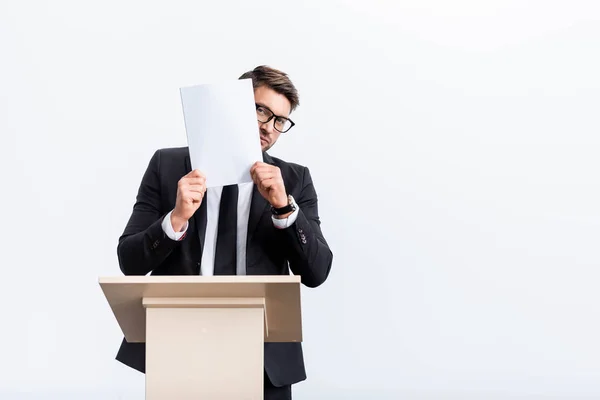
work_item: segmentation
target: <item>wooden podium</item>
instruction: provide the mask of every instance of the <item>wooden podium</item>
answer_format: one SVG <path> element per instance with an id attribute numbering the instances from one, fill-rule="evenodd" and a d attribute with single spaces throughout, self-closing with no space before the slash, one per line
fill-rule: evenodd
<path id="1" fill-rule="evenodd" d="M 146 342 L 146 400 L 176 399 L 239 400 L 262 400 L 264 379 L 264 342 L 302 342 L 300 276 L 279 276 L 141 276 L 101 277 L 99 282 L 127 342 Z"/>

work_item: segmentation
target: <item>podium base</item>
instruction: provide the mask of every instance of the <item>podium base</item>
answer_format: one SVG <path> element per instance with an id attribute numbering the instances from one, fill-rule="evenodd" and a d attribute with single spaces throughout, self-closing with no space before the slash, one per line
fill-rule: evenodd
<path id="1" fill-rule="evenodd" d="M 146 400 L 192 399 L 229 400 L 262 400 L 264 388 L 264 353 L 265 307 L 264 299 L 250 298 L 186 298 L 144 298 L 143 303 L 146 308 Z"/>

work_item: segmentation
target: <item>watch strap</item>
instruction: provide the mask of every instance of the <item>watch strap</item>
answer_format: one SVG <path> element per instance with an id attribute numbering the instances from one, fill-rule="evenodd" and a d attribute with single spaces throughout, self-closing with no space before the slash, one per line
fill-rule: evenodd
<path id="1" fill-rule="evenodd" d="M 278 208 L 271 206 L 271 210 L 272 214 L 277 215 L 281 215 L 295 211 L 296 208 L 295 203 L 292 197 L 288 195 L 288 203 L 286 206 Z"/>

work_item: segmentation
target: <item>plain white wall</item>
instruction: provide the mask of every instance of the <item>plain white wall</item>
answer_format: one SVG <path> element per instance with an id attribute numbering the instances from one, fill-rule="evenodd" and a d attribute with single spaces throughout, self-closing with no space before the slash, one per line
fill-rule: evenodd
<path id="1" fill-rule="evenodd" d="M 596 1 L 356 1 L 90 2 L 70 1 L 36 2 L 0 1 L 0 95 L 2 250 L 0 357 L 0 399 L 143 399 L 144 377 L 113 360 L 122 336 L 96 282 L 99 275 L 119 275 L 115 245 L 128 219 L 141 176 L 155 148 L 186 145 L 178 87 L 233 78 L 257 65 L 267 64 L 287 71 L 300 90 L 301 106 L 293 116 L 298 125 L 274 147 L 273 155 L 310 166 L 319 195 L 323 230 L 335 254 L 332 275 L 322 287 L 303 291 L 306 358 L 309 380 L 295 387 L 295 399 L 477 399 L 534 398 L 581 399 L 600 398 L 600 254 L 600 156 L 600 4 Z"/>

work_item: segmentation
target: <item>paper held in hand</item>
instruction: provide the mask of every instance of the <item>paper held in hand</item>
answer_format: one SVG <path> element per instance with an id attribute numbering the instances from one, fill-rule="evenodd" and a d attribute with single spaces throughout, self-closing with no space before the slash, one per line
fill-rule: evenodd
<path id="1" fill-rule="evenodd" d="M 206 175 L 207 187 L 211 187 L 252 182 L 249 170 L 256 161 L 263 161 L 251 78 L 218 83 L 204 84 L 180 88 L 182 104 L 192 169 L 198 169 Z"/>

